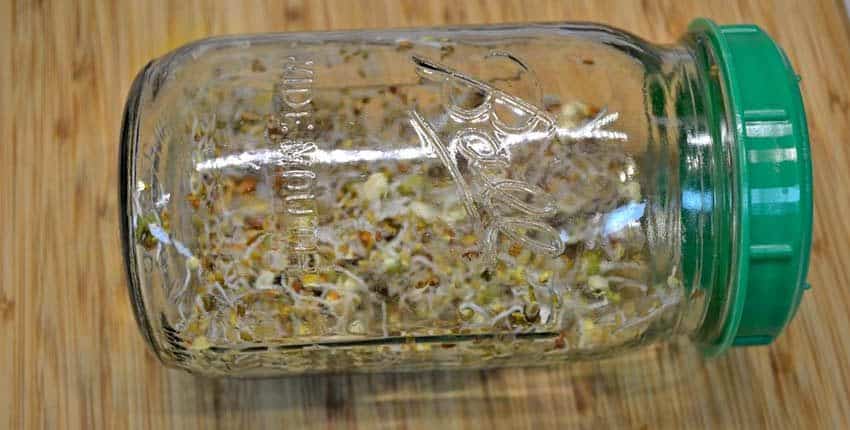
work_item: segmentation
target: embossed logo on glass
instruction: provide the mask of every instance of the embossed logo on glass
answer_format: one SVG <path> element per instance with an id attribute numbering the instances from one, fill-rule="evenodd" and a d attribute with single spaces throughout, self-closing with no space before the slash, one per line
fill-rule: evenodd
<path id="1" fill-rule="evenodd" d="M 585 139 L 603 139 L 626 140 L 626 135 L 622 132 L 607 130 L 606 126 L 617 120 L 619 114 L 602 111 L 593 120 L 574 128 L 559 127 L 557 121 L 547 112 L 539 108 L 535 104 L 478 79 L 421 56 L 410 57 L 421 77 L 439 85 L 449 119 L 460 126 L 447 137 L 440 137 L 439 127 L 425 119 L 424 115 L 415 108 L 409 112 L 411 126 L 416 132 L 424 150 L 434 154 L 447 169 L 463 202 L 466 213 L 482 227 L 484 253 L 493 256 L 500 237 L 504 236 L 536 252 L 555 257 L 564 252 L 565 244 L 559 233 L 546 220 L 557 213 L 556 201 L 540 187 L 509 175 L 513 146 L 549 138 L 580 140 Z M 528 71 L 527 66 L 513 55 L 497 51 L 487 57 L 504 56 Z"/>
<path id="2" fill-rule="evenodd" d="M 284 156 L 279 160 L 281 185 L 280 193 L 283 199 L 282 211 L 286 220 L 286 235 L 289 248 L 289 266 L 291 270 L 315 271 L 318 239 L 316 231 L 318 223 L 315 190 L 317 176 L 313 168 L 313 157 L 318 148 L 314 140 L 316 133 L 313 121 L 313 87 L 315 75 L 313 61 L 308 59 L 298 59 L 289 56 L 284 66 L 282 79 L 276 89 L 279 107 L 266 131 L 266 138 L 280 149 Z"/>

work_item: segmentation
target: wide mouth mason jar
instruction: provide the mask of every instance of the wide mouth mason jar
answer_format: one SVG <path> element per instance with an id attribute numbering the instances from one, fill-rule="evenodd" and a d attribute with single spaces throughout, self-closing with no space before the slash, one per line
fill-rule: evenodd
<path id="1" fill-rule="evenodd" d="M 604 357 L 677 336 L 688 336 L 710 356 L 732 345 L 769 344 L 791 320 L 804 291 L 811 235 L 811 169 L 806 124 L 796 76 L 781 49 L 755 25 L 720 26 L 698 19 L 676 45 L 654 45 L 625 32 L 596 24 L 531 24 L 402 30 L 274 34 L 214 38 L 192 43 L 149 63 L 136 78 L 127 101 L 121 138 L 120 193 L 123 245 L 133 309 L 144 337 L 163 363 L 199 373 L 218 375 L 267 375 L 311 372 L 527 365 Z"/>

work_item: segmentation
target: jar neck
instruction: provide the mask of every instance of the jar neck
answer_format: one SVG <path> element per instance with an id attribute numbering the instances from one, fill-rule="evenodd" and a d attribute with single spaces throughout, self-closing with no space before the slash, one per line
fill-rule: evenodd
<path id="1" fill-rule="evenodd" d="M 690 71 L 687 88 L 676 102 L 676 111 L 694 119 L 679 144 L 679 166 L 681 206 L 681 224 L 682 242 L 681 247 L 682 277 L 687 297 L 685 310 L 678 332 L 687 334 L 698 343 L 706 343 L 719 336 L 728 311 L 729 297 L 733 292 L 735 273 L 734 218 L 735 207 L 732 202 L 736 193 L 734 177 L 733 137 L 728 128 L 729 124 L 727 102 L 719 76 L 715 53 L 701 40 L 686 38 L 681 45 Z"/>

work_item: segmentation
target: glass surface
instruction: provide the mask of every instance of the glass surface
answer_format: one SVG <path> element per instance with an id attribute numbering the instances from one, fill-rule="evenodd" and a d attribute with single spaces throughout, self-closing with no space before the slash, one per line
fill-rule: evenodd
<path id="1" fill-rule="evenodd" d="M 203 40 L 153 62 L 140 76 L 128 106 L 124 138 L 131 289 L 140 322 L 155 350 L 165 362 L 199 372 L 241 375 L 364 369 L 399 370 L 441 366 L 527 365 L 606 355 L 672 335 L 680 326 L 690 302 L 680 276 L 679 141 L 699 135 L 699 115 L 681 116 L 681 106 L 692 102 L 693 59 L 683 47 L 654 47 L 625 33 L 594 25 L 544 25 L 394 31 L 265 35 Z"/>

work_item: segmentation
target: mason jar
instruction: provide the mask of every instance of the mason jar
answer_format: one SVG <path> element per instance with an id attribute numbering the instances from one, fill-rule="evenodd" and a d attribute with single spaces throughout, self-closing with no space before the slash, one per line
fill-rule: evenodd
<path id="1" fill-rule="evenodd" d="M 676 45 L 654 45 L 624 31 L 596 24 L 556 23 L 370 31 L 269 34 L 213 38 L 191 43 L 149 63 L 134 80 L 126 105 L 121 136 L 120 194 L 123 247 L 132 306 L 142 334 L 163 363 L 198 373 L 243 376 L 313 372 L 533 365 L 606 357 L 684 335 L 711 357 L 734 345 L 769 344 L 791 320 L 805 291 L 812 222 L 811 164 L 805 117 L 795 73 L 781 49 L 760 28 L 750 25 L 721 26 L 698 18 Z"/>

